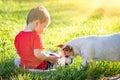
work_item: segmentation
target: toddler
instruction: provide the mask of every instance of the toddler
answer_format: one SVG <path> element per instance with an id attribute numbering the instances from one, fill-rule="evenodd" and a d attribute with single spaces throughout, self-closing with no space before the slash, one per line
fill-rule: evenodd
<path id="1" fill-rule="evenodd" d="M 36 7 L 30 10 L 30 12 L 28 14 L 26 24 L 27 22 L 27 25 L 24 30 L 19 32 L 15 38 L 14 43 L 16 50 L 20 58 L 20 62 L 19 66 L 24 68 L 33 69 L 39 69 L 43 70 L 48 68 L 48 64 L 49 62 L 55 64 L 57 63 L 57 58 L 56 56 L 52 56 L 45 54 L 45 49 L 43 43 L 41 34 L 42 34 L 45 28 L 49 25 L 50 21 L 50 16 L 48 12 L 45 7 L 41 6 L 37 6 L 39 7 Z"/>

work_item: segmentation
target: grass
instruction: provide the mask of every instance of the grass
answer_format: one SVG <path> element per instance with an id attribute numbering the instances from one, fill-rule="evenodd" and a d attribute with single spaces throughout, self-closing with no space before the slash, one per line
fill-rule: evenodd
<path id="1" fill-rule="evenodd" d="M 13 62 L 15 57 L 17 56 L 14 46 L 14 39 L 17 33 L 21 30 L 23 30 L 26 25 L 26 17 L 28 13 L 31 8 L 40 5 L 44 5 L 48 10 L 51 16 L 51 21 L 52 21 L 48 28 L 47 28 L 43 34 L 44 43 L 47 50 L 52 49 L 56 50 L 59 49 L 55 46 L 57 45 L 68 41 L 76 37 L 91 35 L 104 35 L 109 34 L 116 33 L 120 31 L 120 22 L 119 24 L 120 18 L 120 11 L 119 0 L 113 1 L 115 0 L 110 0 L 109 2 L 105 1 L 97 0 L 98 1 L 92 0 L 87 1 L 79 0 L 68 0 L 70 1 L 64 0 L 33 0 L 29 0 L 29 3 L 28 0 L 20 1 L 22 0 L 0 0 L 0 79 L 13 80 L 64 80 L 83 80 L 87 79 L 94 80 L 109 76 L 113 76 L 117 74 L 120 74 L 120 63 L 118 62 L 111 62 L 99 61 L 96 66 L 92 66 L 91 64 L 87 67 L 79 71 L 77 69 L 81 64 L 82 61 L 80 57 L 75 58 L 74 63 L 69 66 L 62 67 L 56 68 L 58 69 L 54 72 L 42 73 L 32 73 L 27 71 L 23 69 L 19 69 L 15 66 Z M 99 1 L 98 5 L 95 4 Z"/>

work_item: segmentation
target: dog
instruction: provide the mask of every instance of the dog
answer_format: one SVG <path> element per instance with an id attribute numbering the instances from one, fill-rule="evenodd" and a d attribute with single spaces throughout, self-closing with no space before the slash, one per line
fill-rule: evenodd
<path id="1" fill-rule="evenodd" d="M 69 63 L 66 64 L 70 64 L 73 59 L 76 55 L 80 55 L 82 58 L 82 66 L 79 68 L 84 67 L 92 60 L 95 64 L 95 61 L 98 60 L 113 61 L 120 62 L 120 33 L 114 33 L 116 34 L 112 34 L 101 36 L 88 36 L 84 37 L 76 38 L 70 41 L 65 44 L 61 44 L 57 46 L 63 49 L 62 50 L 62 51 L 65 55 L 66 56 L 68 57 L 65 57 L 69 59 Z"/>

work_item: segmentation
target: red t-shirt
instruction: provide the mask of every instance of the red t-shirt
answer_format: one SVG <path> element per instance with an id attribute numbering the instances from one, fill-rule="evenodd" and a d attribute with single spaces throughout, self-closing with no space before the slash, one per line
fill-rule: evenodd
<path id="1" fill-rule="evenodd" d="M 40 64 L 40 63 L 44 62 L 42 60 L 38 59 L 34 56 L 34 49 L 44 49 L 43 43 L 42 40 L 41 35 L 37 34 L 39 33 L 33 32 L 27 32 L 21 31 L 16 37 L 14 42 L 17 52 L 19 55 L 21 59 L 20 60 L 20 65 L 21 67 L 30 68 L 37 68 Z"/>

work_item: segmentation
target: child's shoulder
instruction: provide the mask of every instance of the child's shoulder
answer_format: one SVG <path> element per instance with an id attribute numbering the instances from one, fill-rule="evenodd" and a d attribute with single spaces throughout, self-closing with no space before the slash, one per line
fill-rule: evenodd
<path id="1" fill-rule="evenodd" d="M 26 31 L 21 31 L 17 34 L 20 35 L 37 35 L 38 37 L 39 34 L 35 32 L 29 31 L 30 32 Z"/>
<path id="2" fill-rule="evenodd" d="M 41 37 L 41 35 L 35 32 L 31 32 L 21 31 L 15 36 L 18 37 L 23 36 L 21 37 L 25 36 L 23 37 L 28 37 L 32 36 L 32 38 L 37 37 Z"/>

